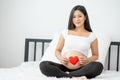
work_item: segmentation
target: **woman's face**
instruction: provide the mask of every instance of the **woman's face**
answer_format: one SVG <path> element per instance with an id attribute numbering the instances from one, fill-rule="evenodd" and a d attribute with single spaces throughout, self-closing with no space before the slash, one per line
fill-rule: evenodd
<path id="1" fill-rule="evenodd" d="M 73 15 L 73 24 L 77 27 L 85 26 L 84 25 L 84 23 L 86 19 L 85 15 L 80 11 L 78 10 L 76 10 Z"/>

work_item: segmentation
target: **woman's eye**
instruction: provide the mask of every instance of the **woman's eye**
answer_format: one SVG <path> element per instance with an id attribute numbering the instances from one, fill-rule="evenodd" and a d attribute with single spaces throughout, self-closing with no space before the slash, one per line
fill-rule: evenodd
<path id="1" fill-rule="evenodd" d="M 79 16 L 77 17 L 81 17 L 83 16 Z"/>
<path id="2" fill-rule="evenodd" d="M 76 18 L 76 16 L 73 16 L 73 18 Z"/>
<path id="3" fill-rule="evenodd" d="M 81 16 L 73 16 L 73 18 L 79 18 L 83 16 Z"/>

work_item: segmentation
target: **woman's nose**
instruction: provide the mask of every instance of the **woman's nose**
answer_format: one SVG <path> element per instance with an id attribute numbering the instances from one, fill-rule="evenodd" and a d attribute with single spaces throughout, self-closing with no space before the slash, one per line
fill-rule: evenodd
<path id="1" fill-rule="evenodd" d="M 76 20 L 79 20 L 78 16 L 77 18 L 76 16 Z"/>

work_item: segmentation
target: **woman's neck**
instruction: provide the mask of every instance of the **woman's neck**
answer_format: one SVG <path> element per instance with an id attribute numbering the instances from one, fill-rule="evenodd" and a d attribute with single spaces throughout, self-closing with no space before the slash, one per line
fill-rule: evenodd
<path id="1" fill-rule="evenodd" d="M 75 30 L 78 31 L 82 32 L 86 30 L 85 29 L 83 25 L 82 27 L 76 27 Z"/>

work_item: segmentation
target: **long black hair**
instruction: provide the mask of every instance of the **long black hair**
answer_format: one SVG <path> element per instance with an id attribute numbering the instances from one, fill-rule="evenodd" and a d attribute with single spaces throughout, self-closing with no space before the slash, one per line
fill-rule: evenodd
<path id="1" fill-rule="evenodd" d="M 71 30 L 75 29 L 76 27 L 73 23 L 73 15 L 76 10 L 78 10 L 84 14 L 85 17 L 86 15 L 86 19 L 84 23 L 84 26 L 87 31 L 92 32 L 92 30 L 90 26 L 89 18 L 86 10 L 84 6 L 80 5 L 78 5 L 74 7 L 73 8 L 71 11 L 68 24 L 68 29 Z"/>

